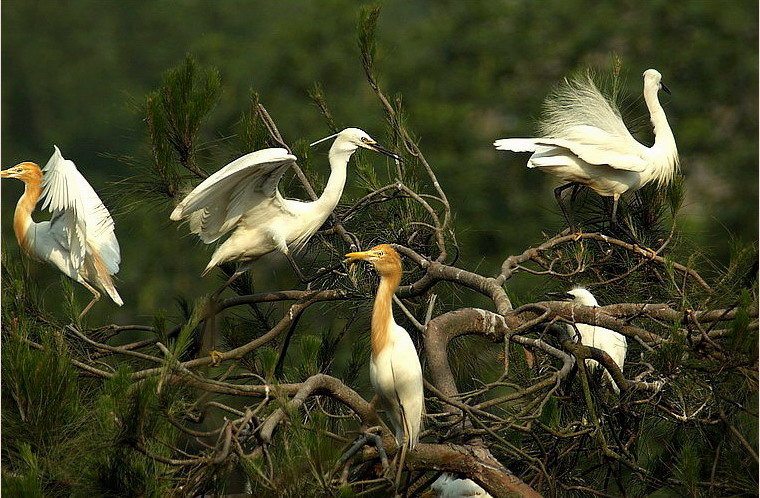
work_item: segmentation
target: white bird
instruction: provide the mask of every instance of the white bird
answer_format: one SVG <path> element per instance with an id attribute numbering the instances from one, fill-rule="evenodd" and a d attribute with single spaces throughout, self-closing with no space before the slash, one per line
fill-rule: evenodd
<path id="1" fill-rule="evenodd" d="M 395 438 L 402 451 L 398 477 L 407 451 L 413 449 L 418 441 L 421 428 L 424 403 L 422 370 L 415 346 L 406 330 L 395 322 L 392 310 L 392 298 L 401 281 L 402 270 L 400 256 L 390 245 L 380 244 L 367 251 L 346 254 L 346 261 L 361 260 L 370 262 L 381 278 L 374 303 L 371 321 L 371 345 L 370 380 L 379 398 L 381 407 L 385 410 L 395 431 Z"/>
<path id="2" fill-rule="evenodd" d="M 197 234 L 204 243 L 211 244 L 232 231 L 230 236 L 216 248 L 203 274 L 207 274 L 212 268 L 226 262 L 239 262 L 238 269 L 225 286 L 252 266 L 253 262 L 262 256 L 276 250 L 286 255 L 303 280 L 291 256 L 291 249 L 300 249 L 322 225 L 335 208 L 342 194 L 346 179 L 347 162 L 358 147 L 376 151 L 397 159 L 397 155 L 383 148 L 365 132 L 356 128 L 348 128 L 325 139 L 336 137 L 329 152 L 331 173 L 322 195 L 313 202 L 285 199 L 278 190 L 278 184 L 285 171 L 295 163 L 296 157 L 282 148 L 272 148 L 255 151 L 238 158 L 207 178 L 183 199 L 170 215 L 170 219 L 177 221 L 188 217 L 191 232 Z"/>
<path id="3" fill-rule="evenodd" d="M 114 233 L 114 223 L 106 207 L 72 161 L 64 159 L 58 147 L 54 145 L 54 152 L 42 171 L 34 162 L 23 162 L 0 172 L 0 177 L 20 179 L 25 185 L 24 193 L 16 205 L 13 225 L 16 238 L 24 253 L 33 258 L 45 261 L 56 267 L 67 276 L 83 285 L 93 294 L 93 298 L 80 314 L 82 318 L 102 295 L 95 287 L 105 291 L 117 305 L 121 306 L 123 302 L 114 285 L 112 276 L 118 272 L 120 261 L 120 248 Z M 41 209 L 48 209 L 52 214 L 50 221 L 34 222 L 31 215 L 40 199 L 45 200 Z"/>
<path id="4" fill-rule="evenodd" d="M 555 196 L 573 229 L 573 218 L 567 215 L 561 201 L 561 192 L 570 186 L 574 186 L 573 199 L 579 186 L 588 186 L 600 195 L 613 197 L 612 222 L 615 222 L 619 197 L 626 192 L 637 190 L 652 181 L 663 187 L 672 181 L 679 167 L 679 158 L 674 137 L 657 95 L 660 89 L 670 93 L 669 89 L 662 83 L 660 73 L 653 68 L 643 72 L 644 84 L 643 94 L 654 130 L 654 143 L 650 148 L 635 140 L 627 128 L 615 103 L 601 94 L 589 74 L 565 82 L 548 97 L 544 103 L 545 113 L 539 124 L 540 138 L 512 138 L 496 140 L 494 144 L 497 149 L 518 152 L 533 152 L 526 166 L 550 173 L 569 183 L 555 189 Z"/>
<path id="5" fill-rule="evenodd" d="M 491 498 L 491 495 L 475 482 L 470 479 L 463 479 L 457 478 L 448 473 L 442 473 L 435 482 L 431 485 L 431 489 L 434 495 L 438 498 L 465 498 L 469 497 L 484 498 Z"/>
<path id="6" fill-rule="evenodd" d="M 572 338 L 576 333 L 576 326 L 580 337 L 581 344 L 597 348 L 606 352 L 618 366 L 622 373 L 627 350 L 627 341 L 625 336 L 606 328 L 577 322 L 575 326 L 568 324 L 567 329 Z M 576 287 L 565 293 L 546 293 L 552 297 L 591 307 L 598 307 L 599 305 L 596 299 L 586 288 Z M 615 392 L 619 394 L 619 389 L 606 368 L 604 374 L 605 379 L 611 384 Z M 599 366 L 597 360 L 587 359 L 586 365 L 591 371 Z"/>

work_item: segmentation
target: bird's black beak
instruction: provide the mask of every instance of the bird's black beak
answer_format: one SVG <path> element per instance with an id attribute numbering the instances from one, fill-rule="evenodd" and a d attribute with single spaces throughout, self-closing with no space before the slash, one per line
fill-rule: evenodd
<path id="1" fill-rule="evenodd" d="M 671 94 L 671 90 L 664 84 L 666 83 L 661 82 L 660 83 L 662 90 L 669 94 Z"/>
<path id="2" fill-rule="evenodd" d="M 397 154 L 387 149 L 376 143 L 368 143 L 364 146 L 369 149 L 385 155 L 395 160 L 399 161 L 403 161 L 401 157 Z"/>
<path id="3" fill-rule="evenodd" d="M 573 300 L 574 296 L 566 292 L 548 292 L 544 295 L 551 298 L 554 300 L 565 301 Z"/>

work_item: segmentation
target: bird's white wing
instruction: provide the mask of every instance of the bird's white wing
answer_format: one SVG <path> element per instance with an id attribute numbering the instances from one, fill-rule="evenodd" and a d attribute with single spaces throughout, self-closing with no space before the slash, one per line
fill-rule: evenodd
<path id="1" fill-rule="evenodd" d="M 498 150 L 507 150 L 515 152 L 531 152 L 554 159 L 564 155 L 556 152 L 557 148 L 562 149 L 576 156 L 587 163 L 595 165 L 607 165 L 613 168 L 637 172 L 642 172 L 647 168 L 648 163 L 642 154 L 644 147 L 630 136 L 630 140 L 616 138 L 601 129 L 592 126 L 578 125 L 564 138 L 512 138 L 495 140 L 494 145 Z M 565 166 L 564 162 L 553 163 L 550 159 L 542 162 L 540 166 Z"/>
<path id="2" fill-rule="evenodd" d="M 43 169 L 43 202 L 42 209 L 48 209 L 52 212 L 51 227 L 60 227 L 67 240 L 72 264 L 78 268 L 82 265 L 89 246 L 97 252 L 110 275 L 118 272 L 120 257 L 119 245 L 114 233 L 114 224 L 109 212 L 90 185 L 77 169 L 73 161 L 64 159 L 58 147 L 54 145 L 54 153 Z"/>
<path id="3" fill-rule="evenodd" d="M 422 415 L 424 408 L 423 379 L 419 358 L 414 344 L 405 329 L 398 325 L 394 324 L 396 330 L 394 334 L 393 352 L 391 354 L 395 393 L 403 408 L 403 415 L 408 428 L 411 448 L 417 443 L 421 427 Z"/>
<path id="4" fill-rule="evenodd" d="M 495 141 L 493 145 L 499 150 L 507 150 L 515 152 L 535 152 L 537 147 L 536 143 L 536 139 L 528 138 L 510 138 L 506 139 L 500 139 Z"/>
<path id="5" fill-rule="evenodd" d="M 579 125 L 566 130 L 563 138 L 538 138 L 534 140 L 535 145 L 553 146 L 567 149 L 587 163 L 597 165 L 607 165 L 613 168 L 637 172 L 642 172 L 650 165 L 645 158 L 646 148 L 629 135 L 625 136 L 612 135 L 596 126 Z"/>
<path id="6" fill-rule="evenodd" d="M 177 221 L 186 217 L 190 217 L 190 229 L 206 243 L 213 242 L 235 227 L 243 214 L 263 204 L 268 204 L 273 209 L 286 209 L 277 187 L 281 177 L 297 158 L 282 148 L 268 148 L 247 154 L 228 164 L 206 179 L 181 201 L 171 214 L 170 219 Z"/>

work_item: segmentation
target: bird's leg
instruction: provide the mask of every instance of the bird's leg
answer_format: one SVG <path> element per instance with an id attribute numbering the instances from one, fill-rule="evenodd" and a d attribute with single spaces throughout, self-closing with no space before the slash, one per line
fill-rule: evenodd
<path id="1" fill-rule="evenodd" d="M 620 195 L 620 194 L 615 193 L 617 194 L 613 194 L 613 201 L 611 217 L 611 224 L 616 225 L 617 223 L 617 219 L 616 221 L 618 203 Z"/>
<path id="2" fill-rule="evenodd" d="M 93 294 L 93 298 L 87 305 L 80 313 L 77 318 L 78 321 L 81 322 L 82 318 L 87 314 L 94 305 L 101 297 L 101 293 L 96 289 L 88 283 L 82 279 L 82 280 L 79 282 Z"/>
<path id="3" fill-rule="evenodd" d="M 306 283 L 309 282 L 303 274 L 295 261 L 292 256 L 290 250 L 286 248 L 283 253 L 286 257 L 290 263 L 293 269 L 302 283 Z"/>
<path id="4" fill-rule="evenodd" d="M 250 263 L 242 263 L 238 268 L 221 287 L 214 292 L 211 296 L 212 299 L 216 300 L 223 291 L 233 283 L 233 282 L 250 268 Z"/>
<path id="5" fill-rule="evenodd" d="M 569 211 L 565 208 L 562 198 L 562 192 L 570 187 L 575 187 L 579 185 L 575 182 L 571 182 L 560 186 L 554 189 L 555 198 L 570 228 L 571 232 L 575 232 L 574 213 L 574 208 Z M 571 197 L 571 201 L 573 201 L 575 197 L 575 193 Z"/>
<path id="6" fill-rule="evenodd" d="M 211 366 L 215 367 L 219 365 L 223 357 L 221 353 L 215 349 L 216 335 L 216 317 L 218 310 L 218 301 L 216 298 L 218 294 L 215 294 L 208 302 L 205 321 L 202 332 L 201 347 L 201 356 L 206 350 L 211 358 Z M 223 287 L 218 292 L 224 289 Z"/>
<path id="7" fill-rule="evenodd" d="M 409 438 L 407 433 L 405 430 L 404 435 L 402 442 L 400 456 L 398 459 L 398 464 L 397 471 L 394 483 L 394 489 L 397 494 L 400 486 L 403 469 L 406 457 L 408 450 L 409 442 Z"/>

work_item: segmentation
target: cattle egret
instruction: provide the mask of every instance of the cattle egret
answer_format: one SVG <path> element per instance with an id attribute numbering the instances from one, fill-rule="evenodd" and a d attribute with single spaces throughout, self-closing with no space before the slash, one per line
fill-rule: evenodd
<path id="1" fill-rule="evenodd" d="M 459 479 L 448 473 L 443 473 L 438 478 L 431 486 L 431 490 L 436 498 L 491 498 L 491 495 L 475 482 L 469 479 Z"/>
<path id="2" fill-rule="evenodd" d="M 83 285 L 93 294 L 93 298 L 79 315 L 80 320 L 102 295 L 95 287 L 105 291 L 117 305 L 121 306 L 123 302 L 114 285 L 112 278 L 119 270 L 120 248 L 114 233 L 114 223 L 106 207 L 72 161 L 64 159 L 58 147 L 54 145 L 54 152 L 42 171 L 34 162 L 23 162 L 0 172 L 1 178 L 16 178 L 25 183 L 24 192 L 16 206 L 13 225 L 16 238 L 24 253 L 33 258 L 45 261 L 56 267 L 67 276 Z M 48 209 L 52 214 L 50 221 L 34 222 L 31 215 L 41 197 L 44 201 L 41 209 Z"/>
<path id="3" fill-rule="evenodd" d="M 359 147 L 379 152 L 398 160 L 397 155 L 383 148 L 365 132 L 356 128 L 348 128 L 323 140 L 335 137 L 329 155 L 331 173 L 322 195 L 313 203 L 283 198 L 278 189 L 278 184 L 285 171 L 295 163 L 296 157 L 282 148 L 272 148 L 255 151 L 238 158 L 207 178 L 183 199 L 170 215 L 170 219 L 177 221 L 188 217 L 191 232 L 197 234 L 205 244 L 214 243 L 227 233 L 233 233 L 217 247 L 202 275 L 206 274 L 214 267 L 226 262 L 239 262 L 237 270 L 222 289 L 251 267 L 258 258 L 277 249 L 286 255 L 304 281 L 292 259 L 290 248 L 300 249 L 322 225 L 335 208 L 342 194 L 346 179 L 347 162 Z"/>
<path id="4" fill-rule="evenodd" d="M 561 192 L 573 185 L 572 201 L 580 186 L 588 186 L 600 195 L 613 197 L 612 222 L 616 221 L 617 204 L 620 196 L 629 191 L 634 191 L 651 182 L 656 182 L 660 187 L 670 184 L 678 170 L 679 158 L 674 137 L 658 97 L 658 90 L 671 91 L 661 82 L 661 74 L 653 68 L 643 72 L 644 84 L 643 94 L 654 130 L 654 144 L 649 148 L 634 139 L 623 122 L 619 109 L 613 101 L 604 97 L 594 84 L 590 75 L 566 81 L 546 99 L 544 116 L 539 124 L 540 138 L 512 138 L 496 140 L 494 144 L 497 149 L 518 152 L 533 152 L 526 166 L 553 174 L 568 183 L 555 189 L 555 197 L 573 229 L 575 224 L 562 205 Z"/>
<path id="5" fill-rule="evenodd" d="M 407 450 L 413 449 L 418 440 L 421 426 L 424 403 L 422 370 L 415 346 L 406 330 L 395 322 L 392 310 L 392 298 L 401 281 L 402 270 L 400 257 L 392 247 L 386 244 L 380 244 L 367 251 L 346 254 L 347 261 L 362 260 L 372 264 L 381 278 L 374 303 L 371 321 L 371 345 L 370 380 L 379 398 L 381 407 L 386 411 L 395 431 L 395 438 L 401 449 L 401 458 L 398 469 L 399 476 Z"/>
<path id="6" fill-rule="evenodd" d="M 590 346 L 605 351 L 617 365 L 622 373 L 627 349 L 627 342 L 625 336 L 606 328 L 577 322 L 575 326 L 568 324 L 567 328 L 571 336 L 576 336 L 576 327 L 583 345 Z M 565 293 L 548 293 L 548 295 L 557 299 L 571 301 L 576 304 L 592 307 L 599 306 L 597 300 L 587 289 L 576 287 Z M 606 380 L 610 382 L 615 392 L 619 394 L 619 389 L 606 369 L 604 375 Z M 595 360 L 587 359 L 586 365 L 591 371 L 599 365 Z"/>

